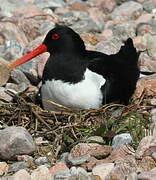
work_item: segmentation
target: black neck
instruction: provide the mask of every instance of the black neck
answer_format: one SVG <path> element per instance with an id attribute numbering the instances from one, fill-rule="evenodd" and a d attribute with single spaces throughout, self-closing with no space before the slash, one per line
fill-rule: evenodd
<path id="1" fill-rule="evenodd" d="M 87 65 L 87 61 L 83 55 L 78 55 L 80 56 L 73 54 L 75 55 L 69 54 L 71 55 L 66 54 L 60 55 L 62 54 L 55 54 L 50 56 L 45 66 L 45 68 L 43 74 L 43 83 L 48 80 L 52 80 L 53 79 L 57 80 L 61 80 L 65 82 L 74 83 L 72 84 L 80 82 L 84 77 L 84 73 L 86 69 Z"/>

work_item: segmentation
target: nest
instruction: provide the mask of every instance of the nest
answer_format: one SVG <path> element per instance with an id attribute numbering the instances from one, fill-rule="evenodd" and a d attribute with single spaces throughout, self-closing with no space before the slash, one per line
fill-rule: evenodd
<path id="1" fill-rule="evenodd" d="M 42 150 L 38 150 L 38 154 L 43 155 L 50 149 L 53 153 L 52 159 L 57 159 L 58 154 L 63 152 L 68 151 L 77 143 L 82 142 L 89 142 L 88 139 L 89 136 L 98 135 L 103 137 L 106 144 L 111 144 L 111 141 L 114 136 L 119 133 L 128 132 L 133 136 L 136 145 L 142 137 L 146 135 L 149 128 L 149 110 L 153 107 L 149 106 L 132 105 L 126 106 L 119 104 L 107 104 L 100 108 L 95 110 L 73 110 L 67 107 L 62 106 L 58 104 L 51 102 L 61 110 L 57 112 L 53 111 L 49 111 L 43 110 L 40 106 L 35 104 L 34 95 L 26 92 L 19 95 L 11 94 L 14 98 L 13 102 L 9 103 L 10 102 L 1 103 L 0 108 L 0 123 L 2 128 L 9 126 L 21 126 L 27 129 L 34 138 L 39 137 L 43 137 L 44 140 L 48 140 L 48 144 L 44 145 L 49 148 L 44 151 L 42 146 Z"/>

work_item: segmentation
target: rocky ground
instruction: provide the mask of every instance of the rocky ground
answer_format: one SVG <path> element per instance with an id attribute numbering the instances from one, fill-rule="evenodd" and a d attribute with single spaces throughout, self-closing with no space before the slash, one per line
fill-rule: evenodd
<path id="1" fill-rule="evenodd" d="M 4 77 L 8 78 L 8 82 L 3 84 L 0 88 L 0 179 L 5 180 L 92 180 L 155 180 L 156 176 L 156 74 L 141 78 L 138 82 L 136 91 L 129 106 L 115 105 L 107 105 L 97 110 L 74 112 L 64 107 L 62 112 L 57 113 L 44 111 L 37 105 L 34 98 L 40 84 L 42 73 L 48 54 L 44 54 L 25 64 L 15 69 L 9 74 L 3 72 L 3 65 L 22 56 L 39 45 L 42 41 L 47 32 L 58 24 L 68 25 L 80 34 L 84 41 L 88 49 L 97 50 L 109 54 L 117 53 L 126 38 L 131 37 L 138 51 L 141 51 L 139 62 L 140 70 L 156 72 L 156 0 L 138 0 L 134 1 L 122 0 L 22 0 L 0 0 L 0 70 L 1 74 L 0 79 L 1 83 Z"/>

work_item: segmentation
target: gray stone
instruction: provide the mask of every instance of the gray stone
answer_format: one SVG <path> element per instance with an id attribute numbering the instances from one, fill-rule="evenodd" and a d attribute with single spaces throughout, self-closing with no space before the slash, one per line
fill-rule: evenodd
<path id="1" fill-rule="evenodd" d="M 91 141 L 98 143 L 99 142 L 100 143 L 104 143 L 104 141 L 102 137 L 100 136 L 91 136 L 86 140 Z"/>
<path id="2" fill-rule="evenodd" d="M 70 172 L 70 170 L 61 170 L 59 171 L 58 171 L 54 177 L 54 180 L 58 180 L 62 179 L 65 180 L 69 180 L 71 175 Z"/>
<path id="3" fill-rule="evenodd" d="M 5 53 L 3 54 L 3 58 L 10 61 L 13 60 L 15 60 L 21 57 L 23 52 L 23 49 L 19 42 L 18 42 L 15 40 L 9 40 L 5 42 L 5 48 L 4 46 L 5 50 Z"/>
<path id="4" fill-rule="evenodd" d="M 47 157 L 40 157 L 36 159 L 35 162 L 36 165 L 43 165 L 47 163 L 48 163 L 48 161 Z"/>
<path id="5" fill-rule="evenodd" d="M 156 108 L 155 108 L 151 110 L 151 118 L 152 122 L 156 122 Z"/>
<path id="6" fill-rule="evenodd" d="M 105 179 L 107 176 L 111 171 L 114 167 L 114 163 L 104 163 L 99 165 L 98 165 L 93 168 L 92 171 L 93 175 L 96 176 L 100 177 L 101 179 Z"/>
<path id="7" fill-rule="evenodd" d="M 37 83 L 39 82 L 37 70 L 38 58 L 37 56 L 36 58 L 35 58 L 32 60 L 19 66 L 18 68 L 17 66 L 17 69 L 23 72 L 30 81 L 32 83 L 38 84 Z"/>
<path id="8" fill-rule="evenodd" d="M 144 1 L 143 3 L 143 7 L 147 12 L 151 13 L 154 8 L 155 10 L 156 6 L 156 3 L 153 2 L 155 1 L 149 0 L 148 1 Z"/>
<path id="9" fill-rule="evenodd" d="M 85 33 L 94 32 L 100 32 L 101 30 L 101 28 L 90 18 L 88 13 L 83 11 L 72 11 L 68 12 L 61 16 L 59 20 L 61 24 L 63 24 L 69 26 L 79 33 L 83 33 L 87 32 Z"/>
<path id="10" fill-rule="evenodd" d="M 45 0 L 35 0 L 35 2 L 34 2 L 38 7 L 43 8 L 53 8 L 64 7 L 65 5 L 64 1 L 62 0 L 51 0 L 53 1 Z"/>
<path id="11" fill-rule="evenodd" d="M 23 72 L 17 69 L 15 69 L 11 71 L 11 78 L 14 83 L 18 84 L 23 83 L 27 85 L 27 86 L 30 85 L 30 82 Z"/>
<path id="12" fill-rule="evenodd" d="M 27 85 L 23 82 L 19 84 L 18 85 L 13 83 L 7 83 L 5 89 L 11 91 L 16 94 L 19 93 L 23 92 L 30 86 L 28 85 Z"/>
<path id="13" fill-rule="evenodd" d="M 68 158 L 69 152 L 64 152 L 66 153 L 62 153 L 60 157 L 60 160 L 63 161 L 67 162 L 68 160 Z"/>
<path id="14" fill-rule="evenodd" d="M 130 134 L 128 133 L 124 133 L 122 134 L 116 135 L 113 139 L 112 144 L 112 148 L 115 149 L 119 148 L 120 147 L 124 144 L 132 143 L 132 138 Z"/>
<path id="15" fill-rule="evenodd" d="M 44 165 L 40 165 L 42 166 L 37 167 L 37 169 L 33 170 L 31 174 L 31 178 L 29 179 L 34 180 L 53 180 L 52 175 L 51 176 L 49 169 Z"/>
<path id="16" fill-rule="evenodd" d="M 55 27 L 55 23 L 50 21 L 46 21 L 42 24 L 41 25 L 38 30 L 40 34 L 40 35 L 44 35 L 46 33 L 50 30 L 54 28 Z"/>
<path id="17" fill-rule="evenodd" d="M 138 180 L 155 180 L 156 178 L 156 170 L 155 172 L 149 171 L 147 172 L 141 172 L 138 176 Z"/>
<path id="18" fill-rule="evenodd" d="M 116 37 L 120 40 L 124 41 L 128 39 L 130 37 L 132 38 L 136 36 L 136 30 L 134 24 L 135 23 L 131 23 L 127 22 L 122 24 L 117 24 L 117 25 L 112 27 L 112 31 L 115 37 Z"/>
<path id="19" fill-rule="evenodd" d="M 68 156 L 68 162 L 74 166 L 80 165 L 84 163 L 89 161 L 90 157 L 90 155 L 85 155 L 78 157 L 73 158 L 70 153 Z"/>
<path id="20" fill-rule="evenodd" d="M 132 1 L 128 1 L 115 8 L 115 9 L 111 14 L 111 16 L 112 20 L 116 20 L 123 21 L 132 19 L 136 19 L 141 14 L 143 10 L 143 6 L 139 3 Z"/>
<path id="21" fill-rule="evenodd" d="M 138 180 L 138 176 L 136 172 L 134 172 L 129 175 L 128 176 L 126 179 L 127 180 Z"/>
<path id="22" fill-rule="evenodd" d="M 89 175 L 85 169 L 80 167 L 76 168 L 77 167 L 71 167 L 70 171 L 71 175 L 70 179 L 74 180 L 78 179 L 79 180 L 89 180 L 90 176 L 89 178 Z"/>
<path id="23" fill-rule="evenodd" d="M 112 38 L 114 39 L 105 40 L 107 41 L 104 40 L 100 41 L 96 46 L 96 50 L 104 53 L 110 55 L 110 54 L 114 54 L 118 52 L 123 44 L 123 43 L 116 38 Z"/>
<path id="24" fill-rule="evenodd" d="M 11 102 L 13 99 L 10 95 L 6 93 L 6 89 L 4 87 L 0 87 L 0 101 L 5 102 Z"/>
<path id="25" fill-rule="evenodd" d="M 29 168 L 29 164 L 26 162 L 22 161 L 20 162 L 16 162 L 10 165 L 9 172 L 16 172 L 22 169 L 24 169 Z"/>
<path id="26" fill-rule="evenodd" d="M 9 127 L 5 129 L 0 131 L 0 159 L 8 160 L 15 159 L 17 155 L 28 154 L 30 154 L 34 152 L 35 150 L 35 145 L 31 136 L 25 128 L 21 127 Z"/>

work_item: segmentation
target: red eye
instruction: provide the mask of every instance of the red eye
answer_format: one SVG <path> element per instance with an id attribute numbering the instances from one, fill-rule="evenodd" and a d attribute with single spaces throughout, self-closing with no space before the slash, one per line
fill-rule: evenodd
<path id="1" fill-rule="evenodd" d="M 60 35 L 56 33 L 54 34 L 52 34 L 52 39 L 54 40 L 58 40 L 60 37 Z"/>

